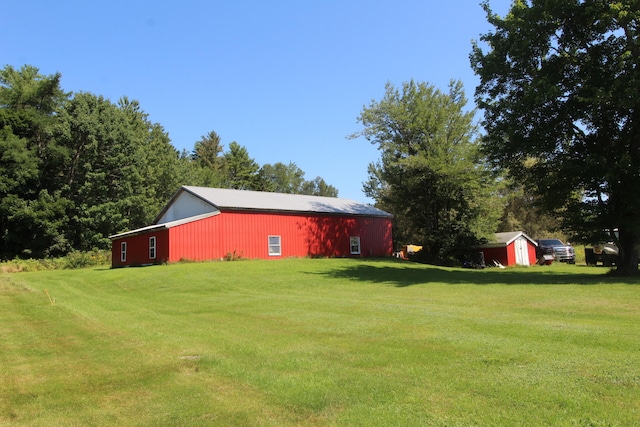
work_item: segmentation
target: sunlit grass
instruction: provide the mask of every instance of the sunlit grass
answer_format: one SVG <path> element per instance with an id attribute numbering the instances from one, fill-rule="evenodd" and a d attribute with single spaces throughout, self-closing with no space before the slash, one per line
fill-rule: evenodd
<path id="1" fill-rule="evenodd" d="M 500 270 L 467 270 L 432 267 L 389 260 L 293 259 L 289 260 L 186 264 L 135 269 L 56 271 L 3 275 L 0 284 L 0 331 L 3 341 L 0 361 L 0 424 L 37 425 L 550 425 L 634 425 L 640 417 L 640 299 L 638 283 L 609 277 L 602 268 L 560 265 Z"/>

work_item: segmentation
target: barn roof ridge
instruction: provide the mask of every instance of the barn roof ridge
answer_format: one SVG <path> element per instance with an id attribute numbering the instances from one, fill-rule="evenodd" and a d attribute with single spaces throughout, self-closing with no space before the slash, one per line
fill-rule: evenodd
<path id="1" fill-rule="evenodd" d="M 391 217 L 394 215 L 367 204 L 349 199 L 333 197 L 270 192 L 194 186 L 182 186 L 167 205 L 168 208 L 181 192 L 185 191 L 219 209 L 294 212 L 305 212 Z"/>

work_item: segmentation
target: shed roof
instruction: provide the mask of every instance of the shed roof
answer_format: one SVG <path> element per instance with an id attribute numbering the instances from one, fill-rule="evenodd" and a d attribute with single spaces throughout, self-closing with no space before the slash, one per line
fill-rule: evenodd
<path id="1" fill-rule="evenodd" d="M 389 217 L 393 217 L 393 215 L 369 205 L 348 199 L 329 197 L 254 191 L 191 186 L 182 186 L 167 205 L 160 213 L 156 219 L 160 218 L 172 204 L 183 192 L 187 192 L 210 204 L 220 210 L 245 210 L 318 213 Z"/>
<path id="2" fill-rule="evenodd" d="M 508 246 L 517 239 L 522 236 L 532 244 L 537 247 L 537 242 L 533 239 L 521 231 L 515 231 L 513 232 L 509 232 L 495 233 L 495 240 L 486 244 L 477 246 L 478 247 L 504 247 Z"/>

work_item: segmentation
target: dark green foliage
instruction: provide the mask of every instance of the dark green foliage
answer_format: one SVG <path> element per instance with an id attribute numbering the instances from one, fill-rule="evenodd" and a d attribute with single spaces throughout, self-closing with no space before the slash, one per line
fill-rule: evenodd
<path id="1" fill-rule="evenodd" d="M 60 144 L 67 148 L 68 158 L 63 189 L 68 198 L 74 202 L 74 209 L 68 214 L 74 226 L 73 247 L 82 250 L 109 245 L 106 237 L 119 231 L 135 228 L 148 224 L 177 187 L 178 179 L 173 173 L 179 156 L 160 126 L 149 123 L 136 102 L 129 102 L 126 98 L 120 101 L 120 106 L 115 105 L 101 97 L 86 93 L 78 93 L 68 104 L 60 116 L 57 136 Z"/>
<path id="2" fill-rule="evenodd" d="M 523 183 L 564 221 L 565 228 L 586 241 L 617 240 L 623 261 L 617 266 L 620 273 L 635 273 L 640 255 L 640 199 L 636 196 L 640 183 L 640 80 L 640 2 L 633 0 L 610 2 L 599 0 L 560 0 L 552 2 L 515 1 L 505 18 L 494 15 L 485 1 L 486 17 L 495 29 L 480 38 L 486 45 L 476 44 L 471 55 L 472 66 L 482 81 L 475 92 L 478 106 L 484 110 L 487 135 L 484 141 L 486 152 L 494 163 L 506 169 L 519 183 Z M 604 230 L 619 229 L 619 241 L 613 236 L 604 236 Z"/>
<path id="3" fill-rule="evenodd" d="M 336 188 L 326 183 L 321 177 L 317 177 L 313 180 L 304 180 L 304 173 L 295 163 L 291 162 L 287 165 L 279 162 L 273 165 L 267 163 L 261 167 L 259 173 L 259 182 L 261 186 L 260 190 L 265 191 L 295 194 L 301 194 L 318 196 L 337 197 L 338 193 Z"/>
<path id="4" fill-rule="evenodd" d="M 202 137 L 200 141 L 196 142 L 192 155 L 192 159 L 198 164 L 203 167 L 207 167 L 214 170 L 221 170 L 223 163 L 222 159 L 220 155 L 223 150 L 220 137 L 215 131 L 211 131 L 206 135 Z"/>
<path id="5" fill-rule="evenodd" d="M 337 195 L 337 191 L 318 177 L 313 181 L 297 181 L 305 174 L 291 163 L 292 174 L 282 179 L 266 172 L 250 157 L 246 148 L 233 141 L 225 154 L 219 137 L 213 130 L 196 143 L 192 153 L 178 153 L 161 125 L 150 122 L 137 101 L 122 97 L 116 105 L 103 97 L 84 92 L 69 94 L 60 89 L 60 73 L 43 77 L 35 67 L 25 66 L 18 70 L 8 65 L 0 73 L 0 259 L 62 256 L 72 251 L 87 251 L 110 248 L 109 235 L 150 224 L 162 207 L 181 185 L 196 185 L 274 191 L 327 195 Z"/>
<path id="6" fill-rule="evenodd" d="M 431 262 L 448 263 L 462 256 L 464 250 L 470 245 L 490 236 L 496 229 L 500 207 L 495 196 L 495 187 L 493 178 L 482 162 L 474 140 L 476 131 L 472 122 L 473 112 L 463 111 L 466 101 L 460 82 L 451 82 L 448 95 L 426 84 L 409 81 L 399 90 L 387 83 L 385 97 L 380 102 L 373 102 L 363 110 L 359 118 L 366 129 L 353 136 L 362 135 L 372 143 L 378 145 L 381 153 L 381 161 L 369 166 L 369 179 L 364 185 L 364 192 L 377 201 L 378 205 L 396 215 L 396 244 L 413 243 L 425 246 L 424 254 Z"/>
<path id="7" fill-rule="evenodd" d="M 2 249 L 3 258 L 11 258 L 17 255 L 31 257 L 38 257 L 57 256 L 67 253 L 71 248 L 68 238 L 68 221 L 66 213 L 71 203 L 57 194 L 51 196 L 46 190 L 42 190 L 36 199 L 32 200 L 22 198 L 16 194 L 9 194 L 3 197 L 0 203 L 0 214 L 2 218 Z"/>
<path id="8" fill-rule="evenodd" d="M 279 162 L 272 165 L 268 164 L 263 165 L 259 170 L 260 182 L 262 187 L 261 190 L 264 191 L 294 194 L 302 192 L 302 186 L 304 182 L 304 172 L 294 163 L 291 162 L 287 165 Z"/>
<path id="9" fill-rule="evenodd" d="M 0 129 L 0 193 L 7 194 L 15 192 L 28 193 L 33 184 L 38 183 L 39 173 L 39 163 L 38 159 L 28 147 L 26 140 L 14 134 L 10 126 L 5 125 L 4 129 Z M 0 114 L 4 111 L 0 109 Z"/>
<path id="10" fill-rule="evenodd" d="M 523 231 L 533 238 L 554 237 L 567 238 L 561 231 L 561 223 L 559 217 L 552 212 L 546 209 L 538 196 L 528 194 L 527 189 L 522 185 L 518 185 L 514 183 L 506 184 L 502 192 L 505 205 L 497 232 Z"/>
<path id="11" fill-rule="evenodd" d="M 303 183 L 302 188 L 300 192 L 302 194 L 319 196 L 332 197 L 338 197 L 338 190 L 334 186 L 330 185 L 324 181 L 324 179 L 319 176 L 312 180 L 308 180 Z"/>
<path id="12" fill-rule="evenodd" d="M 179 185 L 179 155 L 160 126 L 149 122 L 137 102 L 122 98 L 118 106 L 101 97 L 86 93 L 77 93 L 71 98 L 59 88 L 60 75 L 41 76 L 35 67 L 26 66 L 19 70 L 7 67 L 0 72 L 0 231 L 1 237 L 0 258 L 61 256 L 73 249 L 85 251 L 109 246 L 108 236 L 116 232 L 148 224 Z"/>
<path id="13" fill-rule="evenodd" d="M 248 150 L 234 141 L 229 144 L 229 150 L 224 154 L 225 170 L 225 176 L 224 187 L 228 188 L 246 190 L 254 190 L 259 188 L 259 184 L 258 173 L 260 166 L 253 158 L 249 157 Z"/>
<path id="14" fill-rule="evenodd" d="M 192 161 L 191 168 L 198 174 L 199 185 L 211 187 L 221 187 L 224 185 L 226 169 L 226 159 L 222 156 L 223 148 L 220 137 L 215 131 L 211 131 L 196 142 L 192 153 L 190 157 Z"/>
<path id="15" fill-rule="evenodd" d="M 7 65 L 0 73 L 0 235 L 2 239 L 0 247 L 0 258 L 10 258 L 17 255 L 44 256 L 63 253 L 69 249 L 65 231 L 66 221 L 64 213 L 68 205 L 56 186 L 61 157 L 60 149 L 52 137 L 57 112 L 68 96 L 59 87 L 60 75 L 42 76 L 35 67 L 25 66 L 18 70 Z"/>

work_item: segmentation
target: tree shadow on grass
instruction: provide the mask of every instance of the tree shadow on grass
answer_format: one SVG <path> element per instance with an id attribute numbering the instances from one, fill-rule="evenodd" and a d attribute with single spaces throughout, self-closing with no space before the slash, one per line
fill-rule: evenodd
<path id="1" fill-rule="evenodd" d="M 616 277 L 606 274 L 608 269 L 602 269 L 602 273 L 593 273 L 593 269 L 580 266 L 569 266 L 565 269 L 559 270 L 543 266 L 519 267 L 503 269 L 496 268 L 474 269 L 448 268 L 402 261 L 391 261 L 387 260 L 360 260 L 346 267 L 326 273 L 329 277 L 358 281 L 378 283 L 385 283 L 398 287 L 403 287 L 438 283 L 454 285 L 463 284 L 488 285 L 492 284 L 509 285 L 582 285 L 623 284 L 636 285 L 640 284 L 640 277 Z"/>

